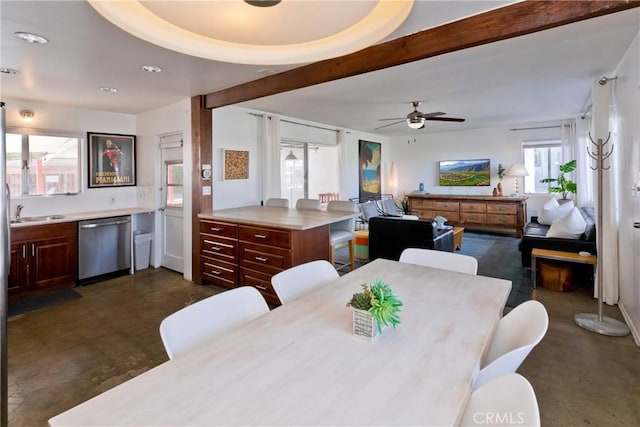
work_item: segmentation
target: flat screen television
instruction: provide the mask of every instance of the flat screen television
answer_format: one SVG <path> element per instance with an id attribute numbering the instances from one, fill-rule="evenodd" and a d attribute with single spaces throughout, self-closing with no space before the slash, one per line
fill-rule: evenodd
<path id="1" fill-rule="evenodd" d="M 475 160 L 448 160 L 439 162 L 439 186 L 490 186 L 490 159 L 477 159 Z"/>

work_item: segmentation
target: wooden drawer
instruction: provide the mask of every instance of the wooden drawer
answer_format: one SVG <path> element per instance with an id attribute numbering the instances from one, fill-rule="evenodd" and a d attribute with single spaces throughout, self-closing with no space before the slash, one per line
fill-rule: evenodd
<path id="1" fill-rule="evenodd" d="M 484 224 L 486 223 L 487 215 L 483 213 L 468 213 L 463 212 L 460 216 L 461 216 L 461 222 L 464 224 Z"/>
<path id="2" fill-rule="evenodd" d="M 447 218 L 447 222 L 459 222 L 460 218 L 458 212 L 435 211 L 431 210 L 425 210 L 424 212 L 423 210 L 424 216 L 424 218 L 430 219 L 434 219 L 437 215 Z"/>
<path id="3" fill-rule="evenodd" d="M 234 264 L 229 263 L 219 260 L 205 257 L 201 257 L 201 270 L 202 278 L 207 280 L 215 284 L 228 288 L 232 288 L 236 287 L 238 270 L 238 266 Z"/>
<path id="4" fill-rule="evenodd" d="M 225 237 L 232 239 L 238 239 L 238 226 L 233 224 L 218 222 L 210 221 L 206 221 L 200 220 L 200 232 L 203 233 Z"/>
<path id="5" fill-rule="evenodd" d="M 479 213 L 486 213 L 487 209 L 487 205 L 484 203 L 466 203 L 464 202 L 460 204 L 460 212 Z"/>
<path id="6" fill-rule="evenodd" d="M 427 200 L 421 199 L 410 199 L 410 205 L 411 209 L 428 209 L 432 207 L 430 204 L 432 202 Z"/>
<path id="7" fill-rule="evenodd" d="M 456 211 L 456 213 L 459 209 L 459 202 L 441 201 L 429 201 L 430 205 L 426 206 L 429 208 L 433 210 L 442 211 Z"/>
<path id="8" fill-rule="evenodd" d="M 202 256 L 218 258 L 235 263 L 237 262 L 237 240 L 233 240 L 217 237 L 219 236 L 211 236 L 200 234 L 201 252 Z"/>
<path id="9" fill-rule="evenodd" d="M 272 307 L 282 305 L 275 291 L 272 286 L 271 281 L 272 274 L 265 273 L 242 267 L 241 266 L 239 276 L 239 286 L 251 286 L 259 290 L 269 305 Z"/>
<path id="10" fill-rule="evenodd" d="M 239 229 L 239 240 L 264 245 L 276 246 L 283 248 L 291 248 L 290 237 L 290 233 L 289 231 L 264 228 L 240 226 Z"/>
<path id="11" fill-rule="evenodd" d="M 489 204 L 487 207 L 487 213 L 498 214 L 517 214 L 517 206 L 513 204 L 496 203 L 494 204 Z"/>
<path id="12" fill-rule="evenodd" d="M 515 226 L 517 223 L 517 216 L 513 215 L 491 215 L 487 214 L 487 224 L 494 225 L 502 225 Z"/>
<path id="13" fill-rule="evenodd" d="M 274 274 L 282 270 L 292 266 L 291 257 L 291 252 L 287 249 L 249 243 L 244 242 L 240 242 L 239 251 L 240 266 L 248 267 L 259 271 L 268 272 Z"/>

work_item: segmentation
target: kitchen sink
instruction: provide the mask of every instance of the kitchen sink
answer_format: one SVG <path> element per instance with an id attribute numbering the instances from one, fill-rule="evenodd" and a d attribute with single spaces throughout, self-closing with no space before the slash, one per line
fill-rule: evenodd
<path id="1" fill-rule="evenodd" d="M 45 215 L 43 216 L 39 216 L 21 217 L 18 219 L 13 219 L 12 218 L 11 223 L 15 223 L 36 222 L 42 222 L 56 220 L 64 219 L 68 218 L 64 215 Z"/>

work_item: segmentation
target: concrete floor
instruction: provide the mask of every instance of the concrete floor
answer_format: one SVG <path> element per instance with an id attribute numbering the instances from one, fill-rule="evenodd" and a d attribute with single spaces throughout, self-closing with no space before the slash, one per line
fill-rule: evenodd
<path id="1" fill-rule="evenodd" d="M 76 289 L 84 297 L 41 310 L 10 318 L 8 325 L 9 371 L 9 426 L 46 426 L 48 419 L 167 360 L 157 327 L 164 317 L 189 303 L 218 292 L 220 288 L 194 285 L 182 280 L 180 275 L 164 269 L 146 269 L 135 274 Z M 549 331 L 518 371 L 530 380 L 537 394 L 543 426 L 611 426 L 615 425 L 640 426 L 640 350 L 630 336 L 621 338 L 604 337 L 578 328 L 573 323 L 573 314 L 579 312 L 595 312 L 598 306 L 586 287 L 570 293 L 560 293 L 542 289 L 534 290 L 534 298 L 546 305 L 550 318 Z M 618 308 L 605 306 L 605 314 L 613 318 L 622 319 Z"/>

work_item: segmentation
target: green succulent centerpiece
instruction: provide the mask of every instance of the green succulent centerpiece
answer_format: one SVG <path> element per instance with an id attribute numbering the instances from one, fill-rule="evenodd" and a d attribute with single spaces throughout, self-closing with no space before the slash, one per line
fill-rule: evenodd
<path id="1" fill-rule="evenodd" d="M 382 334 L 382 327 L 390 325 L 394 327 L 401 322 L 398 313 L 403 303 L 397 297 L 386 282 L 377 277 L 371 285 L 363 283 L 361 292 L 353 294 L 352 298 L 346 304 L 357 310 L 362 310 L 368 312 L 375 321 L 377 325 L 377 331 Z"/>

